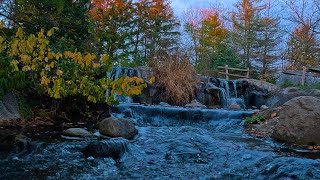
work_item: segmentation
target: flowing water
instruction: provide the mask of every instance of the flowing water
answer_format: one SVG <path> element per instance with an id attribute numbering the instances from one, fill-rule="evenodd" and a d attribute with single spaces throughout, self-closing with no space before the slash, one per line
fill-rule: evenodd
<path id="1" fill-rule="evenodd" d="M 246 107 L 244 101 L 245 101 L 243 96 L 239 97 L 239 95 L 237 91 L 237 80 L 227 81 L 229 80 L 221 79 L 217 79 L 220 81 L 219 92 L 220 92 L 219 95 L 221 98 L 221 104 L 224 108 L 228 108 L 231 104 L 237 104 L 243 109 L 247 108 Z M 229 83 L 231 83 L 232 84 L 231 89 Z"/>
<path id="2" fill-rule="evenodd" d="M 134 121 L 140 134 L 128 144 L 127 150 L 119 161 L 111 158 L 85 158 L 81 151 L 91 142 L 98 141 L 94 139 L 78 140 L 62 140 L 59 135 L 52 132 L 45 134 L 38 134 L 32 138 L 32 147 L 21 151 L 0 152 L 0 179 L 320 179 L 320 155 L 316 153 L 295 150 L 274 142 L 269 139 L 258 139 L 242 133 L 243 117 L 250 115 L 252 111 L 230 111 L 217 109 L 213 110 L 190 109 L 171 107 L 128 105 L 121 104 L 114 112 L 114 116 L 121 117 L 128 117 Z"/>

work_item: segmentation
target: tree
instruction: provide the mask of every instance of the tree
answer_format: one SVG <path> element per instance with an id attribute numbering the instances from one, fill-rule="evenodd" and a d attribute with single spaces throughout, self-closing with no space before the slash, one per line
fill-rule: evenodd
<path id="1" fill-rule="evenodd" d="M 114 94 L 120 95 L 123 94 L 130 96 L 140 94 L 145 85 L 143 80 L 137 77 L 122 77 L 116 80 L 109 80 L 104 76 L 105 72 L 110 70 L 111 62 L 107 55 L 103 55 L 101 58 L 92 53 L 82 52 L 76 50 L 72 51 L 66 50 L 61 52 L 50 48 L 50 41 L 55 32 L 59 29 L 55 27 L 46 32 L 43 29 L 35 35 L 35 34 L 26 35 L 21 28 L 18 28 L 16 35 L 11 37 L 0 31 L 0 57 L 4 56 L 6 67 L 0 67 L 0 73 L 4 72 L 20 77 L 29 82 L 29 87 L 37 90 L 39 94 L 43 94 L 49 96 L 54 99 L 62 99 L 68 97 L 84 97 L 87 101 L 95 103 L 102 103 L 106 101 L 105 93 L 107 88 L 111 88 L 111 95 L 107 101 L 110 105 L 114 103 Z M 5 91 L 11 90 L 6 87 L 0 87 L 0 96 Z M 17 79 L 12 78 L 7 81 L 9 83 Z M 4 83 L 1 77 L 0 84 Z M 12 85 L 8 87 L 14 88 Z"/>
<path id="2" fill-rule="evenodd" d="M 88 32 L 90 25 L 86 19 L 87 13 L 89 9 L 89 0 L 39 0 L 7 0 L 0 3 L 4 7 L 0 13 L 0 16 L 4 17 L 7 21 L 15 30 L 19 27 L 23 27 L 27 34 L 35 33 L 40 31 L 42 29 L 48 30 L 54 27 L 58 27 L 59 31 L 55 35 L 59 40 L 60 47 L 62 42 L 67 40 L 69 41 L 64 43 L 69 45 L 66 46 L 70 46 L 70 44 L 77 44 L 77 48 L 84 48 L 87 41 L 90 36 Z M 59 39 L 63 37 L 63 40 Z"/>
<path id="3" fill-rule="evenodd" d="M 133 11 L 134 13 L 133 5 L 131 0 L 92 0 L 92 6 L 90 12 L 93 21 L 94 27 L 94 32 L 98 43 L 96 45 L 98 48 L 98 54 L 108 54 L 111 60 L 116 63 L 121 64 L 121 60 L 128 58 L 128 52 L 127 52 L 130 41 L 129 41 L 132 36 L 132 30 L 134 26 L 133 17 Z"/>
<path id="4" fill-rule="evenodd" d="M 142 35 L 143 51 L 143 56 L 145 61 L 156 58 L 161 55 L 169 53 L 169 51 L 176 48 L 177 46 L 178 39 L 180 35 L 177 28 L 181 25 L 174 15 L 173 11 L 168 0 L 142 0 L 139 2 L 144 4 L 142 10 L 139 14 L 143 16 L 139 16 L 139 20 L 146 19 L 139 24 L 142 24 L 141 28 L 143 33 Z"/>
<path id="5" fill-rule="evenodd" d="M 317 41 L 314 33 L 310 27 L 312 25 L 307 25 L 301 24 L 300 26 L 296 27 L 290 36 L 290 38 L 287 44 L 288 44 L 287 57 L 290 63 L 290 68 L 295 69 L 299 69 L 303 66 L 310 67 L 314 66 L 319 65 L 320 59 L 319 47 L 317 45 Z"/>
<path id="6" fill-rule="evenodd" d="M 280 53 L 279 49 L 279 45 L 281 42 L 281 36 L 279 24 L 280 24 L 280 19 L 271 15 L 271 7 L 270 0 L 269 0 L 265 10 L 265 15 L 262 15 L 260 22 L 259 28 L 257 32 L 257 41 L 258 45 L 254 48 L 255 58 L 259 63 L 260 61 L 262 65 L 261 70 L 261 74 L 263 78 L 267 78 L 268 75 L 270 70 L 270 66 L 274 61 L 278 59 Z"/>
<path id="7" fill-rule="evenodd" d="M 231 13 L 231 18 L 233 29 L 233 42 L 232 42 L 239 51 L 239 53 L 242 57 L 245 67 L 251 68 L 252 66 L 251 60 L 254 58 L 254 48 L 258 45 L 257 40 L 257 31 L 259 30 L 261 23 L 260 15 L 261 11 L 266 7 L 259 4 L 261 0 L 242 0 L 235 5 L 236 11 Z"/>
<path id="8" fill-rule="evenodd" d="M 158 55 L 165 53 L 174 47 L 177 41 L 175 40 L 180 34 L 176 31 L 175 31 L 179 24 L 175 17 L 168 1 L 166 0 L 140 0 L 135 2 L 128 0 L 94 0 L 91 11 L 91 15 L 95 26 L 95 32 L 97 32 L 97 37 L 100 41 L 101 50 L 103 50 L 109 54 L 110 58 L 117 60 L 120 65 L 130 66 L 130 64 L 141 65 L 147 65 L 148 60 L 152 59 Z"/>
<path id="9" fill-rule="evenodd" d="M 320 33 L 320 1 L 318 0 L 283 0 L 284 6 L 290 11 L 288 12 L 290 15 L 287 19 L 296 25 L 302 25 L 309 28 L 311 32 L 319 35 Z"/>
<path id="10" fill-rule="evenodd" d="M 200 73 L 206 73 L 212 69 L 216 69 L 218 65 L 230 65 L 237 61 L 234 55 L 232 50 L 227 46 L 228 36 L 229 32 L 225 26 L 218 9 L 213 8 L 209 9 L 191 9 L 186 12 L 186 21 L 184 27 L 190 38 L 193 46 L 194 55 L 194 63 L 196 67 Z"/>

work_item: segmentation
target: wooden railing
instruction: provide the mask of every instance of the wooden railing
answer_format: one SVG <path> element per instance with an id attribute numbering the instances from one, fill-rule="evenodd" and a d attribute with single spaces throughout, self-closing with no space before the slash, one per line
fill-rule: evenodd
<path id="1" fill-rule="evenodd" d="M 301 76 L 301 80 L 300 83 L 301 85 L 305 85 L 306 76 L 319 77 L 320 77 L 320 68 L 307 68 L 303 66 L 302 69 L 303 70 L 287 70 L 283 71 L 283 74 L 293 75 L 297 76 Z"/>
<path id="2" fill-rule="evenodd" d="M 229 76 L 244 78 L 249 78 L 249 68 L 244 69 L 236 68 L 228 67 L 230 66 L 226 65 L 224 66 L 218 66 L 218 69 L 224 69 L 224 71 L 220 71 L 217 73 L 224 75 L 225 75 L 225 79 L 229 80 Z M 237 74 L 229 73 L 229 70 L 236 71 L 245 72 L 246 74 L 247 75 L 243 75 Z"/>

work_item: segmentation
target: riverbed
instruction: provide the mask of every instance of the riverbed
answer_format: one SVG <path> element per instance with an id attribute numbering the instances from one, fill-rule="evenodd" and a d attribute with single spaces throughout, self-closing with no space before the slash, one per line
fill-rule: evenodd
<path id="1" fill-rule="evenodd" d="M 32 137 L 32 144 L 31 148 L 19 151 L 15 150 L 0 153 L 0 179 L 320 179 L 320 153 L 289 147 L 268 138 L 258 138 L 248 135 L 243 132 L 244 117 L 249 115 L 253 112 L 249 110 L 227 110 L 219 109 L 213 110 L 191 109 L 172 107 L 122 105 L 112 114 L 117 117 L 126 117 L 131 119 L 135 124 L 139 132 L 138 136 L 133 140 L 129 141 L 126 151 L 120 159 L 84 157 L 82 151 L 89 143 L 100 140 L 93 138 L 89 138 L 81 140 L 67 140 L 62 138 L 59 132 L 47 131 Z"/>

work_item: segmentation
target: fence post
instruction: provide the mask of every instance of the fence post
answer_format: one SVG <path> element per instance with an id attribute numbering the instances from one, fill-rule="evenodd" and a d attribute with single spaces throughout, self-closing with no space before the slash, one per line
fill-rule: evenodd
<path id="1" fill-rule="evenodd" d="M 228 65 L 225 65 L 225 70 L 226 76 L 226 80 L 229 80 L 228 71 Z"/>
<path id="2" fill-rule="evenodd" d="M 303 68 L 301 81 L 301 85 L 304 86 L 305 82 L 306 71 L 306 67 L 304 65 Z"/>
<path id="3" fill-rule="evenodd" d="M 247 70 L 246 77 L 249 78 L 249 67 L 247 67 Z"/>

